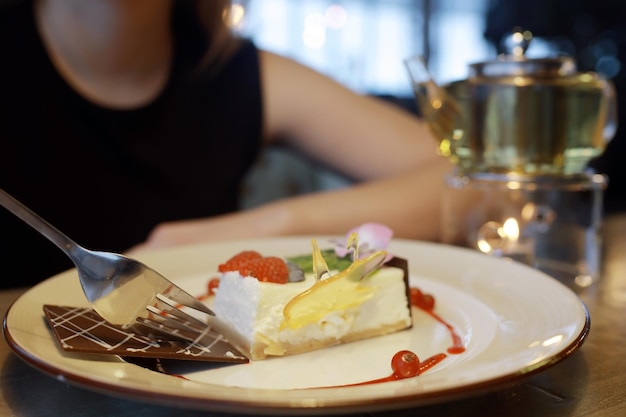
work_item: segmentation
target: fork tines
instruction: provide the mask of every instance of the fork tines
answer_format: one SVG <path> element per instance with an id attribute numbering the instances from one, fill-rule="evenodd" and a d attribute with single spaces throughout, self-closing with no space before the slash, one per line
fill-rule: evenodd
<path id="1" fill-rule="evenodd" d="M 157 294 L 157 299 L 159 296 L 162 302 L 164 297 L 172 301 L 172 303 L 167 303 L 173 306 L 177 304 L 186 307 L 214 316 L 214 312 L 207 306 L 191 295 L 175 285 L 173 284 L 166 288 L 161 294 Z"/>
<path id="2" fill-rule="evenodd" d="M 158 293 L 154 304 L 145 306 L 149 313 L 147 317 L 138 317 L 137 322 L 155 331 L 159 334 L 200 344 L 209 344 L 214 343 L 216 339 L 222 337 L 218 334 L 211 331 L 211 326 L 208 320 L 210 317 L 205 321 L 189 313 L 185 310 L 188 305 L 178 305 L 169 297 L 170 293 L 167 296 Z M 204 309 L 200 311 L 203 313 L 213 315 L 213 313 L 206 305 Z M 190 309 L 199 311 L 192 306 Z M 198 301 L 198 304 L 204 305 Z"/>

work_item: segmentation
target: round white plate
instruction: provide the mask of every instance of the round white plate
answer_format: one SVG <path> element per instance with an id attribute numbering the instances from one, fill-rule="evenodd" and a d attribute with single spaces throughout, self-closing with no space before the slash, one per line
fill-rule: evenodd
<path id="1" fill-rule="evenodd" d="M 411 349 L 422 359 L 444 351 L 451 345 L 449 331 L 424 312 L 414 309 L 414 325 L 411 330 L 300 355 L 239 365 L 217 366 L 209 364 L 185 363 L 174 368 L 186 378 L 151 371 L 112 355 L 83 355 L 63 352 L 57 345 L 44 320 L 42 305 L 87 306 L 75 272 L 68 271 L 47 280 L 27 291 L 9 309 L 4 322 L 4 336 L 18 356 L 42 371 L 74 384 L 98 391 L 152 403 L 218 411 L 275 414 L 319 414 L 383 410 L 431 404 L 498 388 L 545 369 L 570 355 L 579 348 L 589 332 L 589 316 L 586 307 L 572 291 L 549 276 L 521 264 L 487 256 L 471 250 L 429 243 L 395 239 L 388 248 L 393 254 L 408 259 L 412 285 L 434 295 L 436 302 L 436 313 L 450 323 L 464 340 L 466 352 L 449 356 L 436 366 L 415 378 L 369 385 L 322 388 L 352 384 L 391 375 L 390 359 L 397 350 Z M 310 252 L 310 238 L 295 237 L 237 241 L 149 252 L 138 257 L 193 294 L 204 294 L 208 280 L 221 262 L 242 250 L 255 249 L 266 255 L 290 256 Z M 319 238 L 320 246 L 324 246 L 325 238 Z"/>

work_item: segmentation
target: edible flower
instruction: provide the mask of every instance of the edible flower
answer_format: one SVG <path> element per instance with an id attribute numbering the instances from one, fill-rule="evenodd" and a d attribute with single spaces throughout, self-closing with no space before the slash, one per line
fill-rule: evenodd
<path id="1" fill-rule="evenodd" d="M 383 224 L 377 223 L 366 223 L 348 231 L 343 241 L 335 241 L 335 254 L 340 257 L 345 257 L 349 252 L 356 252 L 350 242 L 355 232 L 358 236 L 358 246 L 357 259 L 369 256 L 375 252 L 381 250 L 386 250 L 390 242 L 393 235 L 393 230 Z M 388 254 L 385 262 L 393 257 L 393 254 Z"/>

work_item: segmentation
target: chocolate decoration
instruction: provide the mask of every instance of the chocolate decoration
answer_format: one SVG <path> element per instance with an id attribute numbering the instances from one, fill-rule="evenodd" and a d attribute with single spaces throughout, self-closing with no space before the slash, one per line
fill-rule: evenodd
<path id="1" fill-rule="evenodd" d="M 112 354 L 124 357 L 136 357 L 218 362 L 247 363 L 248 359 L 238 350 L 227 342 L 221 334 L 213 333 L 214 337 L 213 342 L 209 345 L 177 340 L 158 340 L 144 336 L 130 329 L 126 329 L 110 324 L 90 308 L 44 305 L 43 308 L 47 321 L 53 332 L 60 348 L 68 352 L 83 353 Z"/>

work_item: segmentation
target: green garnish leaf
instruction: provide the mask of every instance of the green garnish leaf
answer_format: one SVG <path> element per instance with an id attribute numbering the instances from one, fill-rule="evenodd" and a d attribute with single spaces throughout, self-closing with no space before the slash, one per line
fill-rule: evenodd
<path id="1" fill-rule="evenodd" d="M 326 249 L 321 251 L 322 254 L 330 270 L 335 270 L 342 271 L 348 268 L 352 263 L 352 253 L 342 257 L 337 256 L 334 249 Z M 287 260 L 296 264 L 306 273 L 313 273 L 312 256 L 310 255 L 299 255 L 301 256 L 288 257 Z"/>

